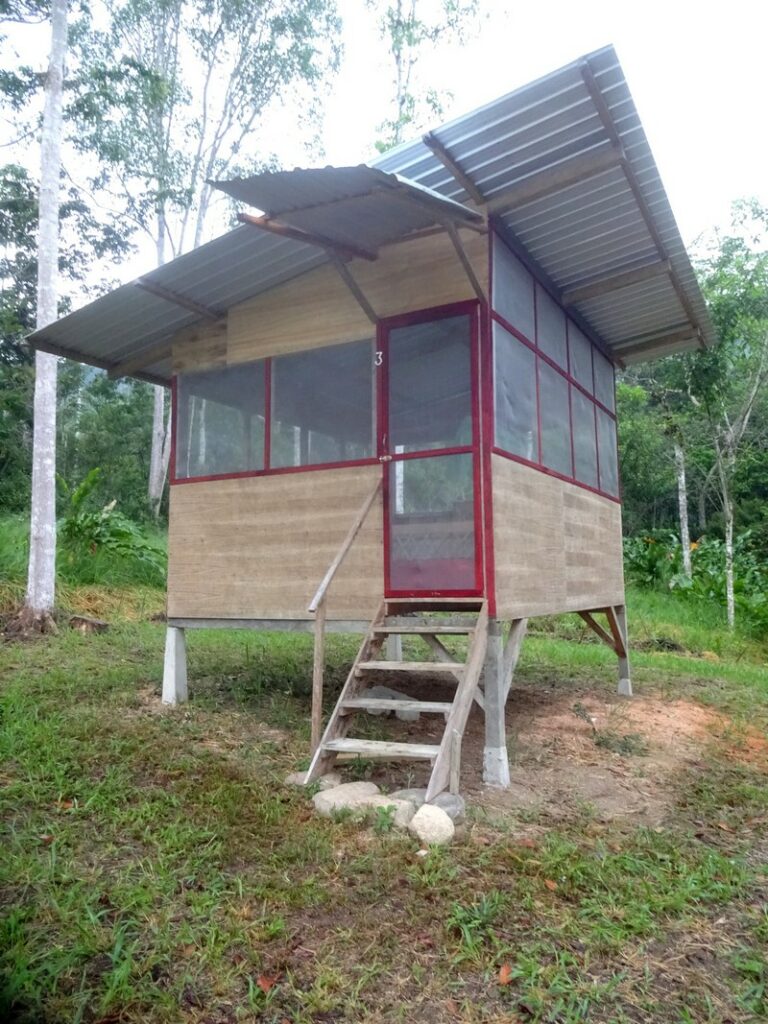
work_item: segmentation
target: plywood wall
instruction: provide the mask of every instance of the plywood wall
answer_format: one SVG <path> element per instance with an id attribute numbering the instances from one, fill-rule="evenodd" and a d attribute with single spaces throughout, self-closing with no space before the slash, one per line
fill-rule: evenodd
<path id="1" fill-rule="evenodd" d="M 230 364 L 374 336 L 375 329 L 332 265 L 324 265 L 229 310 L 227 321 L 225 350 L 208 336 L 192 340 L 182 336 L 174 346 L 174 368 L 176 372 L 213 365 Z M 348 267 L 377 315 L 381 318 L 476 297 L 448 236 L 442 233 L 385 247 L 377 261 L 353 260 Z M 488 277 L 487 235 L 465 230 L 460 234 L 482 287 L 487 289 Z"/>
<path id="2" fill-rule="evenodd" d="M 380 466 L 365 466 L 178 485 L 170 489 L 168 616 L 175 618 L 309 618 L 306 608 L 364 501 L 381 475 Z M 362 620 L 372 618 L 383 595 L 382 511 L 380 501 L 372 509 L 329 593 L 328 618 Z"/>
<path id="3" fill-rule="evenodd" d="M 495 454 L 492 459 L 495 569 L 498 616 L 504 619 L 579 610 L 624 603 L 623 571 L 620 505 L 591 492 Z"/>

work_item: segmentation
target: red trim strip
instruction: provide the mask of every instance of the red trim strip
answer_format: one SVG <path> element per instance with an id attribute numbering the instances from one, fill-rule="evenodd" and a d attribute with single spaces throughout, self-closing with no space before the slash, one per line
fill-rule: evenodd
<path id="1" fill-rule="evenodd" d="M 346 461 L 312 464 L 297 466 L 271 468 L 270 470 L 259 470 L 209 475 L 177 479 L 173 481 L 174 485 L 200 483 L 221 480 L 250 478 L 306 472 L 355 467 L 378 464 L 378 459 L 373 458 Z"/>
<path id="2" fill-rule="evenodd" d="M 496 618 L 495 548 L 494 541 L 492 451 L 495 430 L 494 407 L 493 349 L 490 310 L 485 304 L 481 310 L 480 356 L 482 417 L 481 454 L 485 569 L 485 588 L 490 618 Z"/>
<path id="3" fill-rule="evenodd" d="M 492 453 L 521 464 L 550 476 L 591 492 L 621 505 L 621 500 L 615 496 L 611 495 L 592 486 L 581 482 L 577 479 L 571 478 L 557 471 L 528 460 L 523 457 L 510 453 L 494 445 Z"/>

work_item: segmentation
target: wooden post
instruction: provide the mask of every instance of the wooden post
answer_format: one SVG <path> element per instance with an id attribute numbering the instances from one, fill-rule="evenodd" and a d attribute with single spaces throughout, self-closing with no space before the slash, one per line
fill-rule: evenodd
<path id="1" fill-rule="evenodd" d="M 451 737 L 451 751 L 449 773 L 449 791 L 451 794 L 458 795 L 460 791 L 461 748 L 462 742 L 462 738 L 458 730 L 453 730 Z"/>
<path id="2" fill-rule="evenodd" d="M 314 754 L 319 745 L 322 732 L 322 718 L 325 629 L 326 603 L 324 596 L 318 605 L 315 615 L 314 634 L 314 650 L 311 723 L 311 753 Z"/>
<path id="3" fill-rule="evenodd" d="M 166 633 L 163 680 L 162 685 L 162 703 L 172 705 L 188 701 L 187 665 L 185 632 L 183 628 L 168 627 Z"/>
<path id="4" fill-rule="evenodd" d="M 505 714 L 505 695 L 503 631 L 503 625 L 498 619 L 490 619 L 488 625 L 488 638 L 484 674 L 485 726 L 485 740 L 483 778 L 487 785 L 506 789 L 510 785 L 509 765 L 506 741 Z"/>

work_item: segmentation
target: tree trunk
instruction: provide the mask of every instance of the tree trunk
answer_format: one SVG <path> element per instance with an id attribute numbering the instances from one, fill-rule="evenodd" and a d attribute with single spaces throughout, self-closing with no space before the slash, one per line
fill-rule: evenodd
<path id="1" fill-rule="evenodd" d="M 165 389 L 159 385 L 154 385 L 154 394 L 153 416 L 148 495 L 148 499 L 153 517 L 158 518 L 164 488 L 167 464 L 165 452 L 166 444 L 165 401 Z"/>
<path id="2" fill-rule="evenodd" d="M 166 430 L 165 403 L 165 388 L 160 385 L 154 385 L 153 416 L 151 438 L 150 465 L 148 484 L 148 502 L 153 516 L 158 519 L 165 485 L 169 454 L 171 422 L 169 416 Z M 155 241 L 158 267 L 165 263 L 165 249 L 167 225 L 164 207 L 161 203 L 157 211 L 157 231 Z"/>
<path id="3" fill-rule="evenodd" d="M 723 494 L 723 499 L 725 523 L 725 566 L 726 588 L 727 621 L 730 629 L 734 629 L 735 623 L 734 571 L 734 524 L 733 505 L 729 491 Z"/>
<path id="4" fill-rule="evenodd" d="M 674 440 L 674 457 L 677 481 L 678 497 L 678 506 L 680 533 L 684 572 L 688 579 L 692 579 L 692 572 L 688 504 L 685 453 L 679 441 Z"/>
<path id="5" fill-rule="evenodd" d="M 37 351 L 36 356 L 29 566 L 24 615 L 28 623 L 44 629 L 51 624 L 55 593 L 56 536 L 56 504 L 55 497 L 57 357 Z M 37 309 L 36 325 L 39 330 L 58 318 L 59 184 L 61 167 L 63 75 L 67 44 L 68 0 L 51 0 L 51 46 L 46 81 L 41 143 L 41 171 L 39 205 Z"/>

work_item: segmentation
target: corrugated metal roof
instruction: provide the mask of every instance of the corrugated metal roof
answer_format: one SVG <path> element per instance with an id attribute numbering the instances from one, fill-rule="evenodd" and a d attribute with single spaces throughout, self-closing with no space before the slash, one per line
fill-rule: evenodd
<path id="1" fill-rule="evenodd" d="M 371 207 L 354 191 L 394 174 L 438 199 L 488 201 L 498 207 L 491 218 L 513 247 L 546 279 L 556 296 L 641 267 L 664 266 L 664 273 L 574 302 L 572 311 L 578 322 L 618 358 L 628 363 L 714 342 L 715 333 L 614 49 L 606 47 L 434 130 L 428 137 L 399 146 L 366 168 L 336 168 L 265 175 L 228 185 L 226 190 L 306 231 L 320 232 L 319 203 L 341 201 L 335 230 L 348 241 L 390 229 L 381 210 Z M 146 283 L 220 312 L 326 261 L 325 251 L 301 242 L 242 227 L 146 275 Z M 128 284 L 32 336 L 32 343 L 108 368 L 153 348 L 175 331 L 199 319 L 199 315 Z M 559 186 L 521 201 L 520 189 L 565 175 Z M 142 369 L 146 378 L 167 380 L 170 370 L 165 356 Z M 580 161 L 595 161 L 596 172 L 568 182 L 568 172 Z M 400 202 L 398 229 L 405 225 L 410 207 Z M 504 205 L 503 198 L 516 189 L 515 205 Z"/>
<path id="2" fill-rule="evenodd" d="M 319 238 L 364 249 L 374 254 L 381 246 L 395 241 L 414 231 L 429 227 L 447 218 L 457 223 L 482 223 L 482 216 L 469 208 L 424 186 L 376 168 L 360 165 L 353 167 L 332 167 L 269 172 L 247 178 L 217 183 L 216 187 L 233 197 L 261 210 L 270 218 Z"/>

